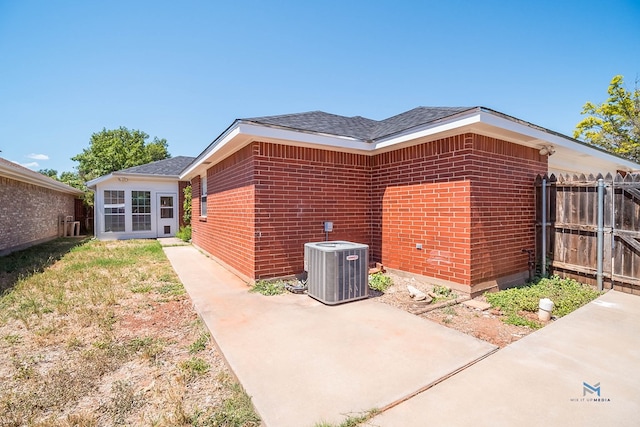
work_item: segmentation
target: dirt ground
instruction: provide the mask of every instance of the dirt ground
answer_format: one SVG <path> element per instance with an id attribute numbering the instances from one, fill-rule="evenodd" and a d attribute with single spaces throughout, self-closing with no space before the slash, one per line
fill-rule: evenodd
<path id="1" fill-rule="evenodd" d="M 447 299 L 443 298 L 430 303 L 423 301 L 416 301 L 409 296 L 407 285 L 412 286 L 426 293 L 433 292 L 434 286 L 428 283 L 424 283 L 413 278 L 402 277 L 389 272 L 385 273 L 393 280 L 393 285 L 384 294 L 372 290 L 373 298 L 377 301 L 394 306 L 408 312 L 441 324 L 488 342 L 502 348 L 534 331 L 528 327 L 505 324 L 502 320 L 502 313 L 494 309 L 480 310 L 458 303 L 440 308 L 432 309 L 436 304 L 442 304 L 447 301 L 462 300 L 461 295 L 452 295 Z M 485 297 L 476 297 L 477 301 L 486 302 Z"/>

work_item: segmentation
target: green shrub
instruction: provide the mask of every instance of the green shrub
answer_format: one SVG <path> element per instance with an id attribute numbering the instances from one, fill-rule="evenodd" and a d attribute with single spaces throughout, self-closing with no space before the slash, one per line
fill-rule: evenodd
<path id="1" fill-rule="evenodd" d="M 183 191 L 184 196 L 183 207 L 183 222 L 188 226 L 190 226 L 192 217 L 192 189 L 191 185 L 186 186 Z"/>
<path id="2" fill-rule="evenodd" d="M 369 285 L 370 289 L 375 290 L 381 292 L 385 292 L 393 283 L 391 278 L 381 273 L 377 273 L 369 275 Z"/>
<path id="3" fill-rule="evenodd" d="M 191 226 L 182 226 L 184 227 L 180 227 L 179 231 L 176 233 L 176 237 L 186 242 L 188 242 L 191 240 L 192 234 Z"/>
<path id="4" fill-rule="evenodd" d="M 509 289 L 495 293 L 485 293 L 486 300 L 494 307 L 499 308 L 508 315 L 505 321 L 518 322 L 517 315 L 519 311 L 537 312 L 539 307 L 539 299 L 548 298 L 554 302 L 553 314 L 558 317 L 564 316 L 598 297 L 600 293 L 588 286 L 571 279 L 563 279 L 555 276 L 550 278 L 544 278 L 527 286 Z"/>
<path id="5" fill-rule="evenodd" d="M 286 291 L 284 282 L 280 281 L 275 281 L 261 280 L 256 282 L 249 292 L 259 293 L 263 295 L 268 296 L 280 295 Z"/>
<path id="6" fill-rule="evenodd" d="M 438 296 L 446 298 L 452 295 L 452 290 L 449 288 L 445 286 L 435 285 L 433 291 Z"/>

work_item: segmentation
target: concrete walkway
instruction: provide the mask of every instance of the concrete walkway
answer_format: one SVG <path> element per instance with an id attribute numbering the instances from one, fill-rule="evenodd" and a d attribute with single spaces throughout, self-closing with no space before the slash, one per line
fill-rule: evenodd
<path id="1" fill-rule="evenodd" d="M 249 293 L 248 288 L 239 278 L 191 246 L 167 246 L 164 250 L 233 372 L 250 396 L 265 425 L 271 427 L 311 427 L 322 421 L 338 424 L 347 417 L 375 408 L 384 408 L 406 400 L 494 352 L 495 346 L 372 300 L 364 300 L 337 306 L 326 306 L 305 295 L 288 294 L 272 297 Z M 465 392 L 454 398 L 460 410 L 477 397 Z M 401 425 L 388 418 L 389 425 Z"/>
<path id="2" fill-rule="evenodd" d="M 611 291 L 590 304 L 495 353 L 492 345 L 369 299 L 330 308 L 304 295 L 286 295 L 271 297 L 248 293 L 248 287 L 234 275 L 190 246 L 164 247 L 166 253 L 232 370 L 251 397 L 266 426 L 312 426 L 321 421 L 338 424 L 347 417 L 375 408 L 387 410 L 368 423 L 377 427 L 446 426 L 551 426 L 564 425 L 597 426 L 638 426 L 640 413 L 640 297 Z M 600 394 L 587 392 L 599 387 Z"/>
<path id="3" fill-rule="evenodd" d="M 449 379 L 373 419 L 370 424 L 380 427 L 445 426 L 640 426 L 640 297 L 613 291 L 609 292 L 593 302 L 507 347 Z M 586 392 L 584 382 L 596 389 L 599 383 L 600 394 Z"/>

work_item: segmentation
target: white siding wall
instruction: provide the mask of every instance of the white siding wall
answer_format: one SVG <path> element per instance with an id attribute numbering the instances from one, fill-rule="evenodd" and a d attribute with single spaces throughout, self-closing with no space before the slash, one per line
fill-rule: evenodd
<path id="1" fill-rule="evenodd" d="M 174 236 L 178 228 L 178 205 L 179 201 L 178 194 L 178 184 L 177 180 L 145 180 L 127 177 L 127 181 L 119 181 L 117 176 L 96 185 L 94 202 L 95 210 L 95 235 L 98 239 L 103 240 L 146 238 L 154 238 L 158 237 L 158 213 L 159 207 L 157 201 L 157 197 L 158 193 L 168 193 L 175 196 L 174 205 L 174 222 L 171 226 L 171 232 L 170 236 Z M 125 203 L 125 232 L 104 232 L 104 190 L 120 190 L 124 191 Z M 132 231 L 132 218 L 131 195 L 132 191 L 151 191 L 151 231 Z"/>

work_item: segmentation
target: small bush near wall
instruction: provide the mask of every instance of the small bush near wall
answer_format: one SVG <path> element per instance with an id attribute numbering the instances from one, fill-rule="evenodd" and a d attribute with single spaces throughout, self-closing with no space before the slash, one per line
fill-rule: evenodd
<path id="1" fill-rule="evenodd" d="M 186 242 L 190 242 L 192 235 L 192 231 L 191 226 L 183 226 L 185 227 L 180 227 L 179 231 L 176 233 L 176 237 Z"/>

